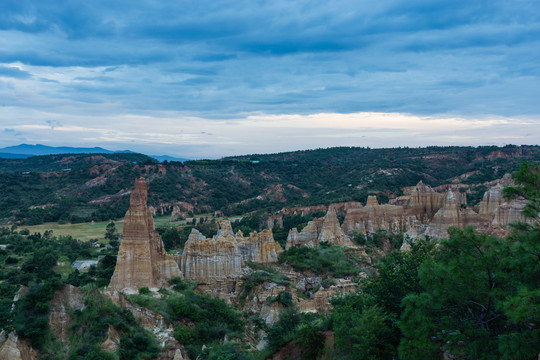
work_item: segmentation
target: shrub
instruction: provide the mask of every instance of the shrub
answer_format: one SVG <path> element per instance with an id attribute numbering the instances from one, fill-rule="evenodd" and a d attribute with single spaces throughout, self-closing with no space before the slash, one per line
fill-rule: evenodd
<path id="1" fill-rule="evenodd" d="M 322 274 L 326 272 L 330 272 L 336 277 L 341 277 L 349 275 L 355 275 L 359 273 L 361 269 L 357 266 L 361 263 L 356 259 L 345 252 L 343 248 L 322 243 L 319 248 L 297 247 L 293 247 L 283 252 L 280 256 L 279 263 L 287 262 L 296 269 L 301 271 L 310 270 L 318 274 Z"/>
<path id="2" fill-rule="evenodd" d="M 140 289 L 139 287 L 138 293 L 142 295 L 151 295 L 152 293 L 149 289 L 148 287 L 141 287 Z"/>
<path id="3" fill-rule="evenodd" d="M 16 264 L 18 263 L 18 259 L 17 258 L 12 256 L 8 256 L 5 260 L 5 264 L 8 265 Z"/>

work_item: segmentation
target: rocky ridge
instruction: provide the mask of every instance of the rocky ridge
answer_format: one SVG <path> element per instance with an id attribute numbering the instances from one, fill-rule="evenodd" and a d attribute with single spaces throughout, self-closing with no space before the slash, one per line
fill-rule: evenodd
<path id="1" fill-rule="evenodd" d="M 368 196 L 365 206 L 356 204 L 347 206 L 346 215 L 340 230 L 336 228 L 337 220 L 335 208 L 330 204 L 326 217 L 312 220 L 300 232 L 295 228 L 291 229 L 288 234 L 286 249 L 295 246 L 317 247 L 321 241 L 327 241 L 332 244 L 340 246 L 351 246 L 350 237 L 354 234 L 371 234 L 381 230 L 391 233 L 402 233 L 411 238 L 426 235 L 439 239 L 447 236 L 447 230 L 450 226 L 463 227 L 471 225 L 476 227 L 480 231 L 497 234 L 504 234 L 509 224 L 516 221 L 526 221 L 521 212 L 526 203 L 524 199 L 505 201 L 502 196 L 502 188 L 511 184 L 510 175 L 506 175 L 501 179 L 491 183 L 492 187 L 487 190 L 480 204 L 475 208 L 466 207 L 466 193 L 459 191 L 459 186 L 445 186 L 438 190 L 447 189 L 444 193 L 438 192 L 421 181 L 414 187 L 407 189 L 406 194 L 395 199 L 386 204 L 379 204 L 375 196 Z"/>

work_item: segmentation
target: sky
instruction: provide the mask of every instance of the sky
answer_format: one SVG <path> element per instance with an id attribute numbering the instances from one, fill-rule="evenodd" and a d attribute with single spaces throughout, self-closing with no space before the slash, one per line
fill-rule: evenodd
<path id="1" fill-rule="evenodd" d="M 99 146 L 113 150 L 130 150 L 156 155 L 164 154 L 193 158 L 288 151 L 336 146 L 393 147 L 402 146 L 540 144 L 540 2 L 536 0 L 470 0 L 294 1 L 224 0 L 214 1 L 124 0 L 1 0 L 0 5 L 0 148 L 23 143 L 56 146 Z"/>

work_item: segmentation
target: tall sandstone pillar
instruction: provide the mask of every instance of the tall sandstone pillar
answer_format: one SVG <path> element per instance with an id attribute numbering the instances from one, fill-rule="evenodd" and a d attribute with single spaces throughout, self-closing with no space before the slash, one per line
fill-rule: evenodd
<path id="1" fill-rule="evenodd" d="M 123 237 L 120 246 L 115 270 L 109 285 L 110 290 L 136 290 L 142 287 L 160 287 L 167 286 L 169 278 L 182 276 L 179 268 L 172 255 L 168 255 L 165 250 L 160 236 L 155 230 L 152 215 L 147 205 L 148 187 L 145 178 L 138 178 L 135 183 L 135 188 L 130 197 L 130 207 L 127 212 L 124 219 Z"/>

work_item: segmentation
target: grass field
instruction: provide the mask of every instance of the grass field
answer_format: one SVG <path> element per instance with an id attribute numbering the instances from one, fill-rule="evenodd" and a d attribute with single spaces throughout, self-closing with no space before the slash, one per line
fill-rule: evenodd
<path id="1" fill-rule="evenodd" d="M 106 231 L 106 227 L 109 222 L 80 223 L 76 224 L 67 224 L 47 223 L 31 226 L 22 226 L 18 229 L 28 229 L 32 233 L 39 232 L 43 234 L 46 230 L 52 230 L 54 236 L 66 236 L 70 235 L 74 238 L 84 241 L 88 241 L 92 239 L 104 240 L 104 236 Z M 123 221 L 115 221 L 116 228 L 119 233 L 122 233 L 123 229 Z"/>
<path id="2" fill-rule="evenodd" d="M 29 226 L 22 226 L 17 230 L 28 229 L 31 234 L 38 232 L 43 233 L 48 230 L 52 230 L 54 236 L 66 236 L 70 235 L 74 238 L 84 241 L 88 241 L 92 239 L 104 240 L 104 236 L 106 231 L 106 227 L 110 221 L 103 222 L 96 222 L 72 224 L 44 223 L 44 224 Z M 170 217 L 155 217 L 154 222 L 156 227 L 171 225 L 185 225 L 185 220 L 179 221 Z M 114 221 L 118 233 L 122 234 L 123 230 L 123 220 L 118 221 Z"/>
<path id="3" fill-rule="evenodd" d="M 28 226 L 22 226 L 17 230 L 28 229 L 31 234 L 38 232 L 43 233 L 48 230 L 52 230 L 54 236 L 66 236 L 70 235 L 74 238 L 84 241 L 88 241 L 92 239 L 97 239 L 100 241 L 104 241 L 104 237 L 106 230 L 106 226 L 110 222 L 107 221 L 103 222 L 80 223 L 76 224 L 68 224 L 46 223 L 38 225 Z M 178 220 L 169 216 L 163 216 L 159 217 L 155 217 L 154 220 L 155 227 L 176 226 L 186 225 L 186 222 L 191 223 L 191 218 L 184 220 Z M 123 220 L 114 222 L 118 233 L 122 234 L 123 230 Z M 231 222 L 237 219 L 241 219 L 241 217 L 230 218 Z M 197 218 L 202 218 L 202 216 L 197 216 Z"/>

